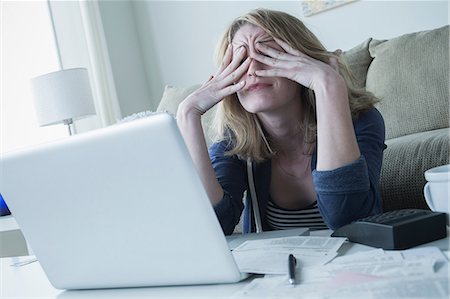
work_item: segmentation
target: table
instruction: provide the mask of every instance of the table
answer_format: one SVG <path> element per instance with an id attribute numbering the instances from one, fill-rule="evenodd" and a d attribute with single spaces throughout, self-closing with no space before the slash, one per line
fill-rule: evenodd
<path id="1" fill-rule="evenodd" d="M 225 298 L 229 297 L 246 286 L 255 278 L 253 277 L 239 283 L 231 284 L 192 286 L 162 287 L 139 288 L 119 289 L 94 290 L 72 291 L 64 291 L 53 288 L 46 277 L 39 263 L 35 262 L 21 267 L 12 267 L 11 264 L 28 259 L 30 257 L 10 257 L 0 259 L 0 298 L 60 298 L 126 298 Z M 372 247 L 348 242 L 343 245 L 340 250 L 340 255 L 345 255 L 373 249 Z M 431 246 L 435 246 L 442 250 L 449 251 L 449 236 L 447 238 L 421 245 L 417 247 Z M 329 234 L 326 232 L 314 232 L 310 235 L 324 235 Z"/>
<path id="2" fill-rule="evenodd" d="M 21 231 L 13 216 L 9 215 L 10 216 L 0 216 L 0 257 L 7 257 L 27 255 L 29 254 L 27 244 Z"/>

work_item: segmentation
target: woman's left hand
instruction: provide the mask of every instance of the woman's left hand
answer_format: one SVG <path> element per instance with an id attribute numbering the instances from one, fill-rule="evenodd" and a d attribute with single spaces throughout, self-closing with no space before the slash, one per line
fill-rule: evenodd
<path id="1" fill-rule="evenodd" d="M 285 77 L 315 91 L 316 99 L 317 135 L 317 161 L 316 170 L 321 171 L 332 170 L 355 161 L 361 155 L 356 138 L 353 126 L 346 85 L 344 78 L 339 74 L 338 67 L 339 50 L 332 55 L 327 63 L 313 58 L 291 47 L 285 42 L 278 39 L 273 39 L 280 46 L 280 50 L 260 44 L 254 45 L 260 53 L 253 52 L 250 57 L 269 67 L 265 69 L 255 71 L 256 76 L 269 77 Z M 329 105 L 330 101 L 334 104 Z"/>
<path id="2" fill-rule="evenodd" d="M 293 48 L 285 42 L 274 37 L 275 41 L 285 52 L 277 50 L 261 43 L 257 43 L 255 47 L 261 54 L 254 52 L 250 57 L 272 68 L 264 70 L 256 70 L 255 75 L 263 77 L 282 77 L 287 78 L 313 90 L 320 87 L 323 84 L 336 83 L 341 84 L 344 82 L 338 71 L 338 60 L 341 50 L 336 50 L 334 53 L 337 57 L 331 57 L 328 64 L 313 58 Z"/>

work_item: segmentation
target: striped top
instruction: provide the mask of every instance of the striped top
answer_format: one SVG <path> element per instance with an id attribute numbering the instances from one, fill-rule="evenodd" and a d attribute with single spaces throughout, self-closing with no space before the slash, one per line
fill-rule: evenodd
<path id="1" fill-rule="evenodd" d="M 320 213 L 317 205 L 317 201 L 306 207 L 302 209 L 296 210 L 288 210 L 281 208 L 274 203 L 270 199 L 268 202 L 266 213 L 268 223 L 272 228 L 276 230 L 297 228 L 300 227 L 306 227 L 314 229 L 328 229 Z"/>

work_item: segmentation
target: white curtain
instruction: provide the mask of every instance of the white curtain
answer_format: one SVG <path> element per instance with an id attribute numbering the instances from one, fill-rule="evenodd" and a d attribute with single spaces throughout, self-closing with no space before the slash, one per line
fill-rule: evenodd
<path id="1" fill-rule="evenodd" d="M 122 117 L 118 100 L 102 22 L 97 1 L 57 1 L 49 0 L 50 12 L 54 26 L 56 42 L 59 48 L 59 52 L 62 68 L 85 67 L 89 70 L 97 117 L 80 120 L 76 122 L 76 128 L 78 132 L 90 130 L 106 126 L 113 124 Z"/>

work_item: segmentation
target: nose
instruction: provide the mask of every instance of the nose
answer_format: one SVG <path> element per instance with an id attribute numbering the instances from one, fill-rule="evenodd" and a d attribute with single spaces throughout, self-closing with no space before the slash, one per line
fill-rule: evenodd
<path id="1" fill-rule="evenodd" d="M 250 77 L 255 77 L 256 75 L 255 71 L 263 69 L 260 62 L 256 60 L 251 58 L 251 59 L 247 72 L 247 76 Z"/>
<path id="2" fill-rule="evenodd" d="M 262 64 L 258 61 L 252 58 L 251 59 L 247 73 L 247 76 L 250 77 L 256 77 L 255 71 L 256 72 L 257 70 L 261 70 L 264 68 Z M 257 53 L 257 51 L 254 45 L 250 45 L 249 49 L 247 50 L 249 56 L 252 56 L 253 53 Z"/>

